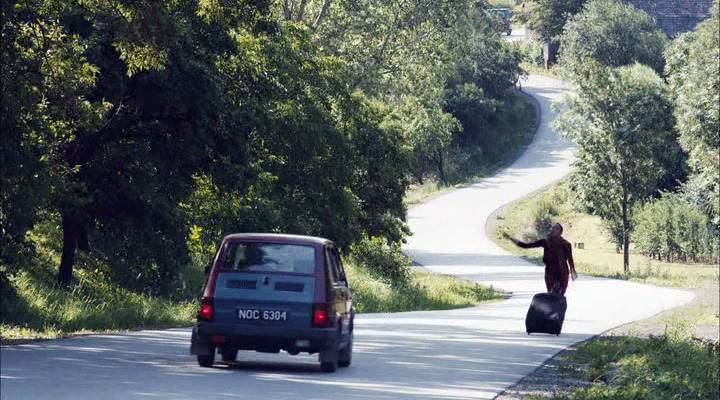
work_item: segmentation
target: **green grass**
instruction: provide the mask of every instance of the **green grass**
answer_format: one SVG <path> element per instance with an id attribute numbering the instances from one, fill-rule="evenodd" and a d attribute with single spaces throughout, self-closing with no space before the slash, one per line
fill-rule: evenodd
<path id="1" fill-rule="evenodd" d="M 8 281 L 3 289 L 2 302 L 2 321 L 0 325 L 0 336 L 4 344 L 29 339 L 54 338 L 72 334 L 106 331 L 113 331 L 140 328 L 154 328 L 190 325 L 194 320 L 197 305 L 192 301 L 177 301 L 135 293 L 110 284 L 101 275 L 80 270 L 76 272 L 77 284 L 65 290 L 54 283 L 54 278 L 50 271 L 23 272 Z"/>
<path id="2" fill-rule="evenodd" d="M 346 265 L 347 274 L 353 294 L 354 305 L 357 311 L 362 313 L 383 312 L 396 312 L 426 310 L 442 310 L 473 306 L 483 302 L 502 298 L 502 293 L 485 286 L 451 276 L 433 273 L 418 269 L 413 269 L 409 283 L 401 286 L 391 285 L 385 281 L 376 277 L 364 268 L 352 265 Z"/>
<path id="3" fill-rule="evenodd" d="M 498 121 L 487 135 L 497 139 L 486 147 L 481 155 L 475 154 L 472 149 L 452 148 L 448 156 L 446 176 L 448 181 L 442 184 L 436 177 L 428 177 L 422 184 L 416 183 L 412 184 L 405 195 L 405 204 L 410 205 L 419 203 L 431 197 L 450 190 L 458 186 L 470 183 L 493 174 L 501 168 L 516 159 L 519 154 L 534 135 L 534 129 L 536 118 L 535 108 L 530 99 L 523 95 L 514 93 L 510 100 L 498 115 Z"/>
<path id="4" fill-rule="evenodd" d="M 718 374 L 719 356 L 718 349 L 688 338 L 687 334 L 680 329 L 658 337 L 641 338 L 624 336 L 620 337 L 611 336 L 599 338 L 583 343 L 564 360 L 571 373 L 587 381 L 593 382 L 592 386 L 577 390 L 568 397 L 572 399 L 598 400 L 613 399 L 666 399 L 701 400 L 718 398 Z"/>
<path id="5" fill-rule="evenodd" d="M 556 64 L 547 69 L 542 65 L 537 65 L 532 63 L 526 62 L 521 62 L 521 68 L 529 74 L 539 75 L 557 79 L 562 79 L 560 68 Z"/>
<path id="6" fill-rule="evenodd" d="M 132 292 L 113 284 L 97 270 L 76 269 L 75 275 L 77 282 L 69 288 L 63 289 L 55 283 L 53 268 L 39 266 L 22 272 L 4 282 L 0 299 L 0 340 L 5 344 L 19 343 L 34 339 L 48 339 L 79 334 L 116 331 L 141 328 L 150 329 L 186 326 L 194 324 L 197 301 L 171 299 Z M 391 285 L 362 268 L 349 265 L 347 271 L 353 289 L 356 311 L 361 312 L 391 312 L 421 310 L 437 310 L 473 306 L 481 302 L 500 298 L 503 294 L 484 286 L 449 276 L 413 270 L 408 283 L 401 286 Z"/>

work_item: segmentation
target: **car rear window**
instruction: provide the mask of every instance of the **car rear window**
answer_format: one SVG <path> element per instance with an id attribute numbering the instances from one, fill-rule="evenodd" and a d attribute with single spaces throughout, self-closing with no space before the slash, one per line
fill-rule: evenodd
<path id="1" fill-rule="evenodd" d="M 229 244 L 226 249 L 222 266 L 222 271 L 251 272 L 289 273 L 306 274 L 314 274 L 315 260 L 315 250 L 312 246 L 255 242 L 234 242 Z"/>

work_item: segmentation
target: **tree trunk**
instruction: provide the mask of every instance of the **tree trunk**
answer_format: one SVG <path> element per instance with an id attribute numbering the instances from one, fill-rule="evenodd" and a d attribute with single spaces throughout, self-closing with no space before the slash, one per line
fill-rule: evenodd
<path id="1" fill-rule="evenodd" d="M 73 276 L 73 271 L 76 249 L 84 251 L 89 251 L 89 246 L 87 232 L 80 219 L 67 213 L 63 213 L 62 221 L 63 235 L 63 249 L 57 277 L 58 283 L 64 286 L 68 286 L 72 282 Z"/>
<path id="2" fill-rule="evenodd" d="M 625 274 L 629 273 L 629 254 L 630 232 L 628 210 L 628 196 L 627 189 L 623 188 L 622 214 L 623 222 L 623 265 Z"/>
<path id="3" fill-rule="evenodd" d="M 548 69 L 557 62 L 557 56 L 559 48 L 559 43 L 553 40 L 550 41 L 544 43 L 544 49 L 543 47 L 545 69 Z"/>
<path id="4" fill-rule="evenodd" d="M 73 218 L 63 213 L 62 221 L 63 235 L 63 249 L 57 278 L 59 285 L 68 286 L 72 281 L 74 261 L 77 244 L 76 236 L 74 230 Z"/>
<path id="5" fill-rule="evenodd" d="M 439 150 L 437 160 L 437 164 L 440 181 L 444 184 L 448 183 L 447 182 L 444 169 L 444 158 L 441 150 L 440 152 Z"/>

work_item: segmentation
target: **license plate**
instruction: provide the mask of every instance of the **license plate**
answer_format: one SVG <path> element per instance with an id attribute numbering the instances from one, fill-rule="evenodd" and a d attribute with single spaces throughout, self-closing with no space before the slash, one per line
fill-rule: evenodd
<path id="1" fill-rule="evenodd" d="M 286 321 L 287 317 L 287 311 L 269 310 L 247 309 L 238 309 L 238 318 L 242 320 L 252 320 L 275 321 Z"/>

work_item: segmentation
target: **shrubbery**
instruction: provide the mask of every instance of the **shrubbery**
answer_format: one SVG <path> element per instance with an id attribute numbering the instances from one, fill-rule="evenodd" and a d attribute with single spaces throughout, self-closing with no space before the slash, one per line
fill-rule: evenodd
<path id="1" fill-rule="evenodd" d="M 366 237 L 351 247 L 351 255 L 354 263 L 370 272 L 374 275 L 384 280 L 393 285 L 405 285 L 409 280 L 411 263 L 409 258 L 402 254 L 399 243 L 392 243 L 381 237 Z"/>
<path id="2" fill-rule="evenodd" d="M 539 42 L 533 39 L 529 39 L 521 42 L 516 42 L 516 45 L 520 54 L 522 61 L 530 65 L 537 66 L 544 66 L 544 52 L 543 45 Z"/>
<path id="3" fill-rule="evenodd" d="M 526 225 L 523 229 L 523 239 L 530 240 L 543 237 L 547 234 L 552 224 L 558 221 L 559 216 L 568 214 L 574 210 L 574 195 L 566 182 L 562 182 L 551 190 L 545 191 L 537 195 L 537 201 L 532 202 L 525 212 L 524 220 Z"/>
<path id="4" fill-rule="evenodd" d="M 649 15 L 633 6 L 617 0 L 593 0 L 586 4 L 583 10 L 566 23 L 561 40 L 560 64 L 573 75 L 577 75 L 577 71 L 590 59 L 594 59 L 604 66 L 615 67 L 630 65 L 637 62 L 652 67 L 658 74 L 663 71 L 664 61 L 663 52 L 669 40 Z"/>
<path id="5" fill-rule="evenodd" d="M 671 261 L 711 261 L 717 259 L 718 253 L 718 233 L 711 225 L 707 215 L 694 205 L 684 201 L 678 195 L 666 194 L 659 199 L 643 205 L 635 218 L 635 244 L 639 251 L 648 256 L 662 260 Z"/>

